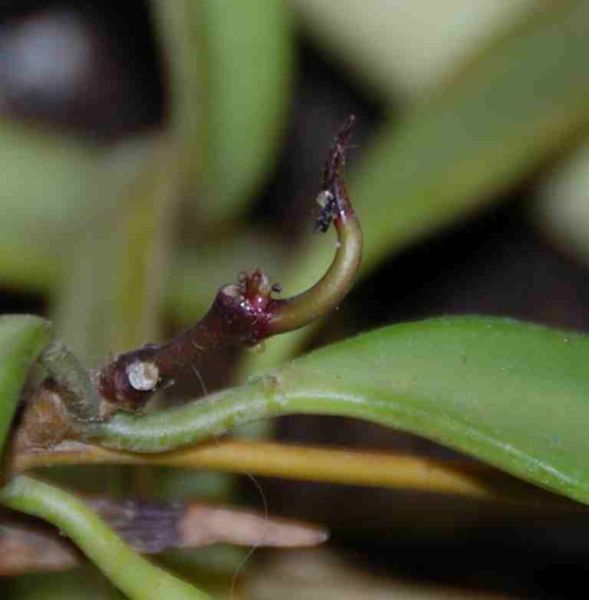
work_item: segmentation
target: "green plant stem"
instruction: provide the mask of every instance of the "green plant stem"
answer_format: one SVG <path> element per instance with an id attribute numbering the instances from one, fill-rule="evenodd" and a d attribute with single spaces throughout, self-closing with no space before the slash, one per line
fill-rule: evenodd
<path id="1" fill-rule="evenodd" d="M 209 596 L 156 566 L 137 554 L 125 543 L 88 507 L 74 496 L 58 488 L 25 476 L 18 476 L 0 491 L 0 503 L 9 508 L 42 518 L 56 526 L 71 538 L 111 581 L 117 587 L 131 598 L 139 600 L 157 598 L 162 600 L 207 599 Z"/>
<path id="2" fill-rule="evenodd" d="M 6 438 L 9 434 L 15 413 L 21 397 L 21 391 L 30 367 L 52 338 L 52 328 L 48 322 L 38 317 L 29 315 L 2 315 L 0 321 L 0 451 L 3 451 Z"/>
<path id="3" fill-rule="evenodd" d="M 361 260 L 363 240 L 361 227 L 353 212 L 351 216 L 346 216 L 342 223 L 336 223 L 338 237 L 336 254 L 330 266 L 323 277 L 311 288 L 286 302 L 282 311 L 272 320 L 270 327 L 278 332 L 293 331 L 305 326 L 332 310 L 342 301 L 352 287 L 357 275 Z"/>
<path id="4" fill-rule="evenodd" d="M 288 399 L 286 406 L 273 401 L 271 394 L 266 394 L 262 382 L 232 389 L 211 395 L 204 400 L 198 400 L 179 408 L 160 411 L 142 415 L 119 413 L 107 421 L 94 425 L 88 434 L 88 438 L 99 438 L 101 445 L 135 452 L 158 453 L 195 443 L 226 432 L 230 429 L 256 420 L 290 412 L 286 408 L 296 409 Z M 329 406 L 324 408 L 329 413 Z"/>
<path id="5" fill-rule="evenodd" d="M 64 403 L 73 417 L 82 422 L 100 419 L 100 409 L 101 399 L 86 370 L 73 352 L 62 341 L 52 341 L 40 357 L 40 361 L 60 389 Z"/>

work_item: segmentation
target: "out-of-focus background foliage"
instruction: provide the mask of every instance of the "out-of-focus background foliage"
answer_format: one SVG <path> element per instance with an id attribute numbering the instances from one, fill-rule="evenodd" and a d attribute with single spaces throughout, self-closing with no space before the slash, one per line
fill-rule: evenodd
<path id="1" fill-rule="evenodd" d="M 475 313 L 506 315 L 577 330 L 589 330 L 589 68 L 589 3 L 570 0 L 295 0 L 9 1 L 0 1 L 0 301 L 3 312 L 38 312 L 55 319 L 62 337 L 92 366 L 116 352 L 170 335 L 203 314 L 217 287 L 244 269 L 261 266 L 282 283 L 286 295 L 300 290 L 321 275 L 334 249 L 330 239 L 308 236 L 323 157 L 336 128 L 350 112 L 359 117 L 349 168 L 350 189 L 365 229 L 366 255 L 361 280 L 342 308 L 316 328 L 271 341 L 263 354 L 217 353 L 181 385 L 181 397 L 194 397 L 292 357 L 296 353 L 382 324 L 442 314 Z M 434 495 L 261 479 L 271 512 L 325 523 L 333 532 L 329 547 L 318 552 L 256 553 L 239 579 L 238 593 L 249 598 L 480 597 L 484 594 L 544 598 L 574 597 L 587 567 L 587 513 L 524 509 Z M 280 420 L 271 433 L 285 440 L 405 451 L 455 459 L 455 455 L 431 443 L 362 423 L 332 418 L 291 417 Z M 168 497 L 243 498 L 259 508 L 260 500 L 251 482 L 182 474 L 135 477 L 141 492 Z M 63 598 L 83 593 L 107 598 L 107 587 L 89 572 L 6 581 L 14 598 Z M 240 558 L 214 549 L 199 552 L 199 562 L 226 582 Z M 129 490 L 116 469 L 101 469 L 99 487 Z"/>

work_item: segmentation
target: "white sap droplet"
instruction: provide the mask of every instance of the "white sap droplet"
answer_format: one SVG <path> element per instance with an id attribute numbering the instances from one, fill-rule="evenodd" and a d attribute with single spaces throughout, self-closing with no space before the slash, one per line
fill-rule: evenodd
<path id="1" fill-rule="evenodd" d="M 141 391 L 148 391 L 154 389 L 158 382 L 159 378 L 159 370 L 156 364 L 152 362 L 136 361 L 127 366 L 126 371 L 130 385 L 136 390 Z"/>

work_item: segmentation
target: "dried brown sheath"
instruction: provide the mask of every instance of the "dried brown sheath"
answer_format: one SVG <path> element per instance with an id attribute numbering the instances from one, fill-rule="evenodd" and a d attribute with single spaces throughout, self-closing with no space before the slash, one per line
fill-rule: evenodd
<path id="1" fill-rule="evenodd" d="M 328 535 L 324 529 L 300 522 L 270 517 L 250 511 L 198 503 L 168 503 L 103 498 L 87 500 L 89 505 L 137 551 L 146 554 L 155 554 L 171 548 L 192 548 L 218 543 L 228 543 L 247 546 L 298 547 L 314 546 L 326 540 Z M 38 572 L 61 571 L 77 566 L 84 561 L 84 557 L 71 542 L 59 535 L 56 529 L 40 521 L 7 511 L 1 511 L 0 516 L 0 576 L 10 576 Z"/>

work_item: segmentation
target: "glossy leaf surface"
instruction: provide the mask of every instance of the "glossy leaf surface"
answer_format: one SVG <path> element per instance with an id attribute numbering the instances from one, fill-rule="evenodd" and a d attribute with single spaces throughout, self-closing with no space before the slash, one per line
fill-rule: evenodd
<path id="1" fill-rule="evenodd" d="M 318 350 L 240 388 L 224 391 L 184 407 L 140 417 L 120 414 L 102 427 L 100 433 L 105 444 L 136 451 L 156 452 L 201 440 L 264 417 L 297 413 L 333 414 L 363 419 L 417 433 L 485 461 L 526 480 L 584 502 L 589 502 L 589 469 L 586 424 L 589 419 L 589 337 L 505 319 L 466 317 L 438 319 L 388 327 Z"/>

